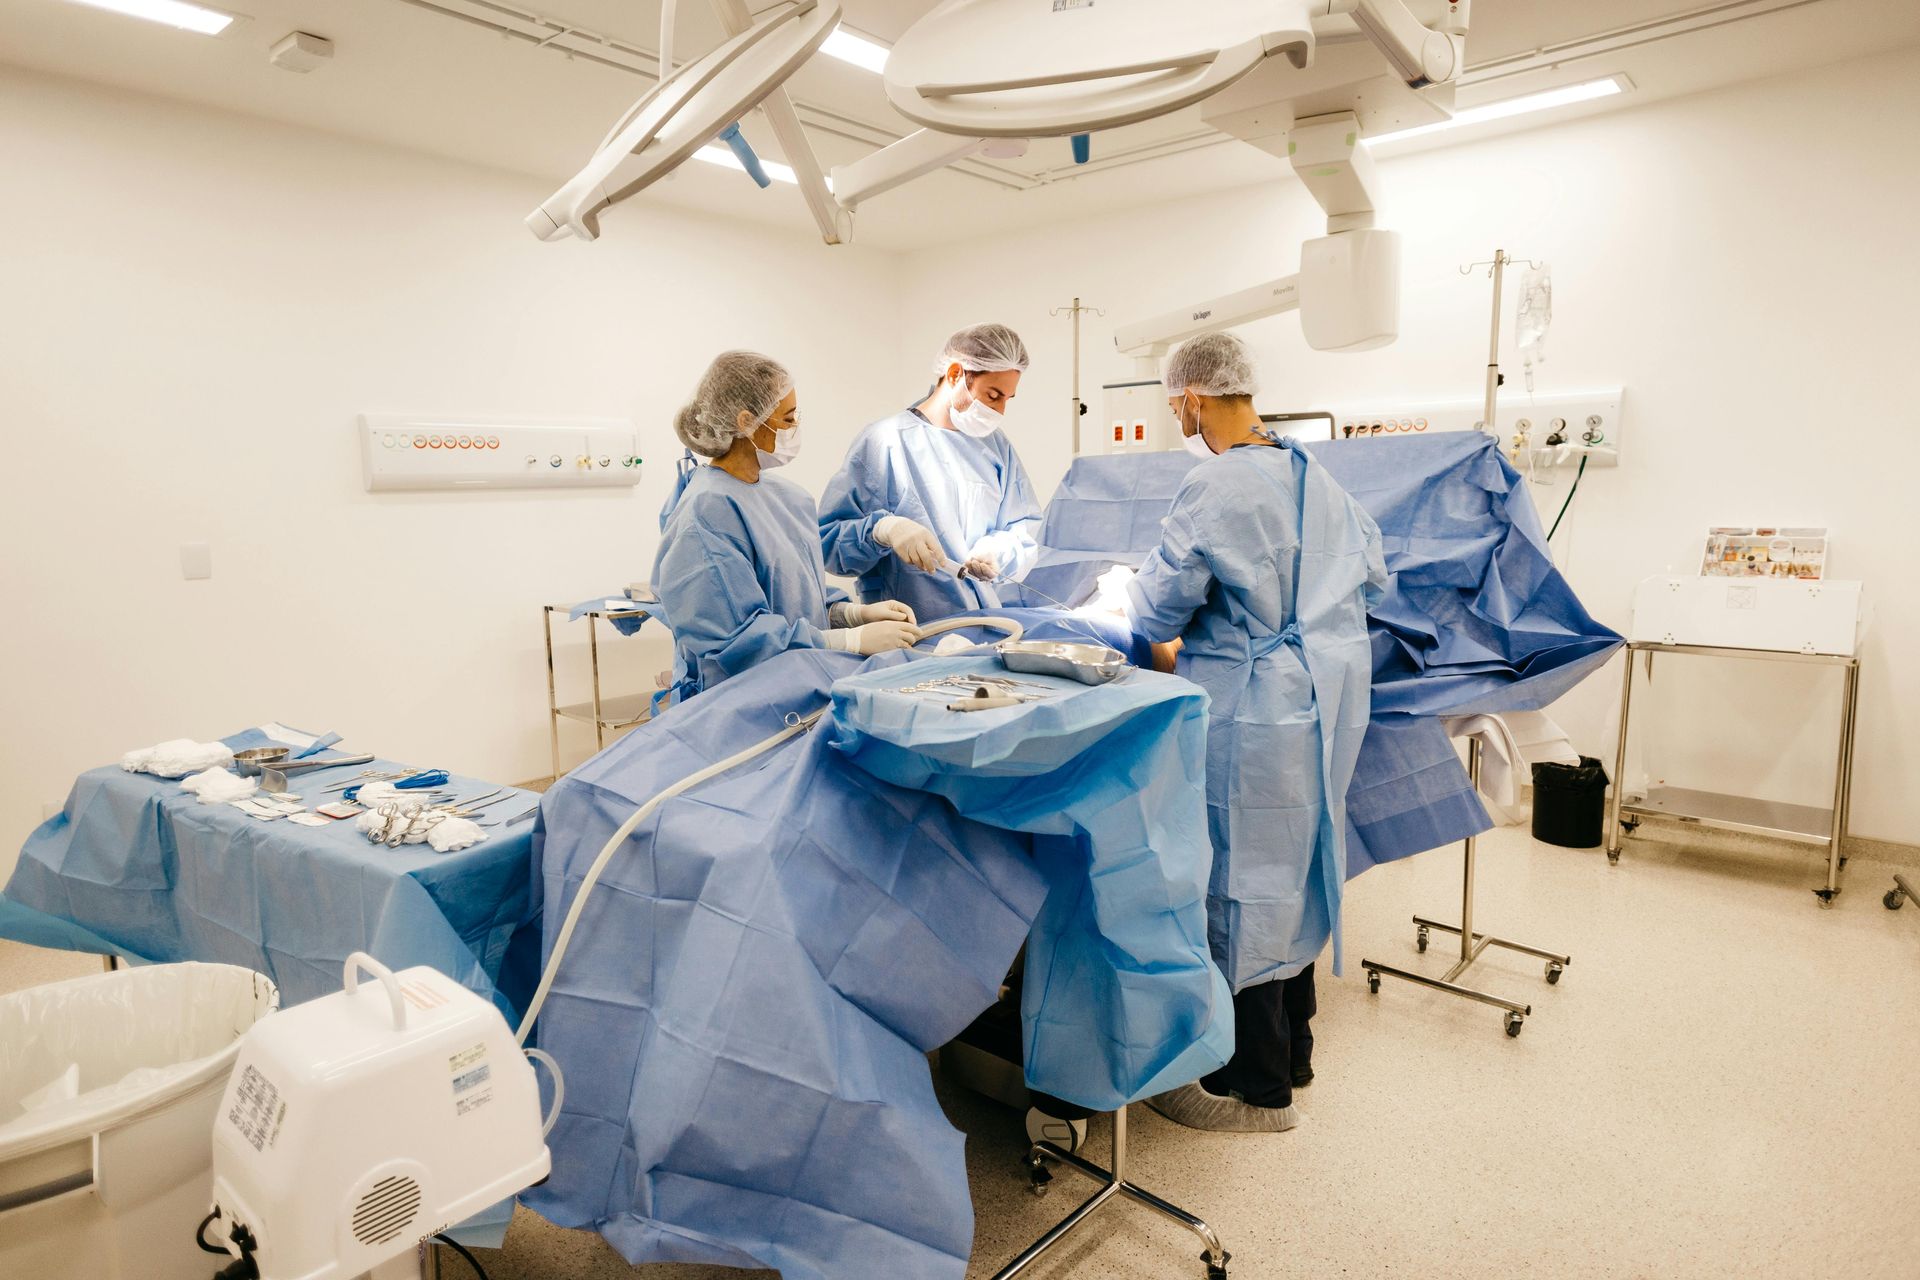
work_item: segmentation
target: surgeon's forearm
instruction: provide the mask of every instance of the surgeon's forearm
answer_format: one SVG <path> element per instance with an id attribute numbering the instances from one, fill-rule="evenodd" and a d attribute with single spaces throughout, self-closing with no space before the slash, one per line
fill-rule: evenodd
<path id="1" fill-rule="evenodd" d="M 1155 671 L 1166 674 L 1173 674 L 1177 658 L 1184 644 L 1179 637 L 1164 643 L 1150 643 L 1152 667 Z"/>
<path id="2" fill-rule="evenodd" d="M 823 560 L 827 572 L 842 576 L 857 577 L 870 571 L 891 552 L 874 538 L 873 531 L 886 512 L 876 512 L 862 516 L 840 519 L 823 517 L 819 525 Z"/>

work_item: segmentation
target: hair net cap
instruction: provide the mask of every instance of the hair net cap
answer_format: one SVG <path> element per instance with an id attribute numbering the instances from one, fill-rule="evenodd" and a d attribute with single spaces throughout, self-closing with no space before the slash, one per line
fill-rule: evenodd
<path id="1" fill-rule="evenodd" d="M 782 364 L 757 352 L 734 350 L 717 355 L 704 374 L 691 401 L 678 411 L 674 424 L 677 435 L 690 450 L 712 459 L 726 455 L 735 440 L 763 424 L 795 385 L 791 376 Z M 748 414 L 750 426 L 747 432 L 739 430 L 739 413 L 744 410 Z"/>
<path id="2" fill-rule="evenodd" d="M 1231 334 L 1215 332 L 1195 336 L 1176 348 L 1168 360 L 1164 381 L 1169 394 L 1177 394 L 1184 390 L 1210 396 L 1250 396 L 1258 392 L 1258 381 L 1251 350 L 1244 341 Z"/>
<path id="3" fill-rule="evenodd" d="M 996 372 L 1010 370 L 1025 371 L 1029 366 L 1028 351 L 1020 336 L 1009 327 L 996 323 L 984 323 L 970 326 L 955 333 L 946 342 L 938 366 L 939 372 L 956 363 L 967 373 Z"/>

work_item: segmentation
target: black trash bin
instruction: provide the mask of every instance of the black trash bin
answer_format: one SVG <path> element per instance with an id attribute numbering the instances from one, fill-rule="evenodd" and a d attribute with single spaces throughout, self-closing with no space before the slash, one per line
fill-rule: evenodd
<path id="1" fill-rule="evenodd" d="M 1583 756 L 1578 767 L 1551 762 L 1532 765 L 1533 797 L 1531 831 L 1535 840 L 1571 848 L 1592 848 L 1602 844 L 1606 790 L 1609 779 L 1599 759 Z"/>

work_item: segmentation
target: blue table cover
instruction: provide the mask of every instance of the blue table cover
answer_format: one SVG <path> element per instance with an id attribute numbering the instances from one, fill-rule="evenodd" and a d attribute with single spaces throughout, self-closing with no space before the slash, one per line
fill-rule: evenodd
<path id="1" fill-rule="evenodd" d="M 533 818 L 491 832 L 489 840 L 463 851 L 441 855 L 422 845 L 389 849 L 371 844 L 346 819 L 323 828 L 255 819 L 226 804 L 203 805 L 176 782 L 109 766 L 78 777 L 62 812 L 31 833 L 0 903 L 0 935 L 37 945 L 118 954 L 150 962 L 197 960 L 246 966 L 273 979 L 286 1006 L 340 990 L 343 962 L 360 949 L 396 969 L 425 963 L 495 1001 L 511 1020 L 530 992 L 537 959 L 529 869 Z M 394 762 L 380 761 L 290 778 L 290 789 L 312 805 L 329 796 L 322 789 L 371 769 L 398 770 Z M 525 791 L 486 810 L 505 818 L 533 807 L 539 797 Z M 263 732 L 252 729 L 222 740 L 236 750 L 273 743 Z M 458 796 L 477 796 L 495 785 L 456 775 L 448 785 Z"/>
<path id="2" fill-rule="evenodd" d="M 1206 954 L 1204 894 L 1209 860 L 1198 783 L 1205 698 L 1187 682 L 1141 672 L 1119 685 L 1013 711 L 935 717 L 973 723 L 923 733 L 884 714 L 888 689 L 949 672 L 1000 670 L 987 654 L 912 660 L 796 649 L 680 704 L 572 772 L 548 793 L 536 856 L 549 941 L 603 844 L 635 810 L 666 787 L 779 731 L 786 717 L 838 706 L 822 726 L 663 803 L 630 836 L 587 904 L 536 1030 L 569 1078 L 565 1108 L 551 1137 L 556 1173 L 525 1200 L 557 1224 L 597 1228 L 628 1260 L 777 1268 L 789 1280 L 878 1276 L 960 1280 L 972 1245 L 972 1214 L 961 1143 L 936 1102 L 924 1054 L 953 1037 L 991 1004 L 1022 942 L 1035 935 L 1028 975 L 1035 1084 L 1099 1107 L 1199 1076 L 1231 1051 L 1231 1003 Z M 1058 634 L 1085 637 L 1088 627 L 1062 622 Z"/>

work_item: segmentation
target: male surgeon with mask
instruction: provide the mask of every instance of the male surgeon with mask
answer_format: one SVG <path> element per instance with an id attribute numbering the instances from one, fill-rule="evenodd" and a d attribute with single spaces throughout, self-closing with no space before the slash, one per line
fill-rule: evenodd
<path id="1" fill-rule="evenodd" d="M 770 473 L 797 457 L 800 441 L 796 388 L 788 370 L 769 357 L 748 351 L 728 351 L 715 358 L 690 401 L 676 414 L 675 429 L 687 450 L 675 491 L 662 513 L 662 537 L 652 578 L 676 644 L 672 686 L 682 699 L 791 648 L 829 648 L 867 655 L 907 648 L 917 637 L 914 612 L 892 599 L 865 605 L 830 601 L 817 535 L 817 505 L 801 487 Z M 711 461 L 696 466 L 695 453 Z"/>
<path id="2" fill-rule="evenodd" d="M 1339 967 L 1339 914 L 1345 875 L 1345 796 L 1369 720 L 1371 667 L 1367 612 L 1388 583 L 1377 525 L 1304 449 L 1272 433 L 1251 405 L 1257 377 L 1249 348 L 1232 335 L 1213 333 L 1188 340 L 1168 360 L 1165 385 L 1187 449 L 1203 460 L 1188 473 L 1163 525 L 1162 540 L 1135 575 L 1117 569 L 1102 579 L 1103 598 L 1118 605 L 1163 660 L 1210 694 L 1205 787 L 1213 865 L 1208 902 L 1210 950 L 1235 991 L 1236 1051 L 1222 1070 L 1148 1102 L 1171 1119 L 1201 1129 L 1278 1133 L 1300 1123 L 1292 1091 L 1312 1080 L 1313 965 L 1331 937 Z"/>
<path id="3" fill-rule="evenodd" d="M 911 606 L 922 623 L 1001 604 L 992 582 L 1022 576 L 1036 559 L 1041 510 L 1023 466 L 1001 427 L 1030 357 L 1021 338 L 1004 324 L 976 324 L 951 335 L 937 363 L 937 380 L 925 400 L 864 429 L 820 502 L 819 536 L 827 568 L 832 573 L 857 577 L 863 600 L 899 600 Z"/>

